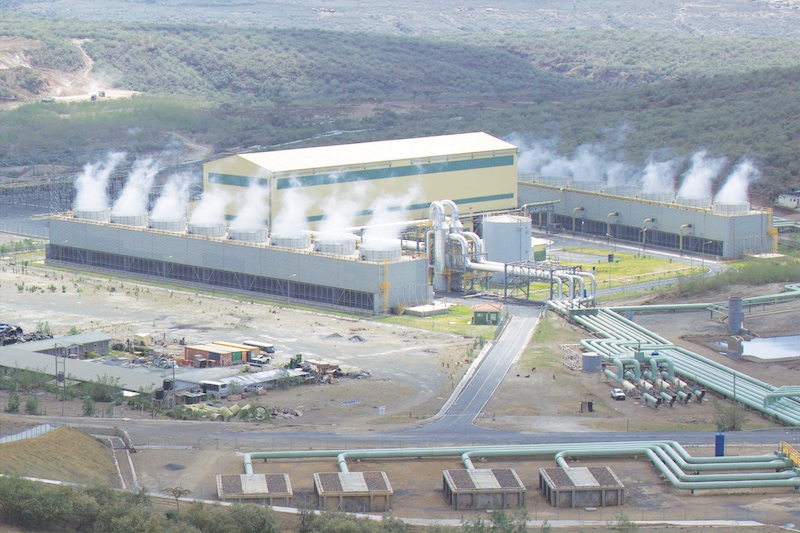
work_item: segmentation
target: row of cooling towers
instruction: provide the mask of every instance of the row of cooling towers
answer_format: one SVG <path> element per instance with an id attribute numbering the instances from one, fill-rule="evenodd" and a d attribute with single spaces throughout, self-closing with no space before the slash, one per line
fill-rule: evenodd
<path id="1" fill-rule="evenodd" d="M 634 202 L 636 199 L 674 204 L 697 208 L 710 209 L 717 213 L 727 215 L 747 214 L 751 207 L 749 201 L 743 201 L 732 203 L 715 201 L 711 196 L 693 197 L 678 196 L 675 192 L 644 192 L 634 186 L 609 186 L 603 183 L 575 181 L 567 178 L 535 178 L 535 182 L 541 184 L 591 192 L 597 192 L 619 196 L 630 197 Z"/>
<path id="2" fill-rule="evenodd" d="M 267 244 L 278 247 L 306 251 L 312 248 L 311 232 L 305 231 L 283 234 L 270 234 L 266 226 L 249 229 L 238 229 L 228 228 L 225 223 L 213 224 L 187 223 L 186 218 L 155 218 L 146 214 L 132 215 L 124 215 L 116 214 L 109 209 L 97 210 L 74 209 L 72 215 L 77 219 L 95 221 L 176 233 L 183 233 L 210 238 L 226 239 L 251 244 Z M 327 253 L 345 256 L 352 256 L 356 254 L 356 246 L 359 242 L 358 251 L 361 259 L 379 261 L 400 259 L 402 255 L 402 243 L 401 239 L 379 238 L 366 239 L 350 233 L 319 232 L 315 234 L 313 248 L 315 252 Z"/>

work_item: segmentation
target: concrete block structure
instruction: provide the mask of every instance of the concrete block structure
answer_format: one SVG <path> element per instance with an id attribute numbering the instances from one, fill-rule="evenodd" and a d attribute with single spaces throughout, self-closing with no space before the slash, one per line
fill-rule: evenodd
<path id="1" fill-rule="evenodd" d="M 368 471 L 366 472 L 349 472 L 313 473 L 314 489 L 318 499 L 318 508 L 323 510 L 330 509 L 347 512 L 384 512 L 390 510 L 393 493 L 392 487 L 384 471 Z"/>
<path id="2" fill-rule="evenodd" d="M 273 505 L 290 506 L 293 496 L 291 483 L 288 474 L 242 474 L 238 475 L 217 475 L 216 479 L 218 498 L 224 501 L 235 501 L 239 503 L 262 503 L 266 505 Z"/>
<path id="3" fill-rule="evenodd" d="M 611 469 L 607 467 L 577 467 L 573 468 L 545 468 L 539 469 L 539 487 L 543 496 L 553 507 L 601 507 L 622 505 L 625 500 L 625 487 Z"/>
<path id="4" fill-rule="evenodd" d="M 525 506 L 526 489 L 514 469 L 458 469 L 458 470 L 443 470 L 443 490 L 446 498 L 452 510 L 473 509 L 505 509 Z"/>

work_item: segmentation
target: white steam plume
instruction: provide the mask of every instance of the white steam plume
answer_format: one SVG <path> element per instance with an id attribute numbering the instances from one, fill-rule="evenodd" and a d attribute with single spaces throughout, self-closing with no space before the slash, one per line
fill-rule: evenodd
<path id="1" fill-rule="evenodd" d="M 505 140 L 519 147 L 518 168 L 520 173 L 535 173 L 544 178 L 568 178 L 574 181 L 600 183 L 605 182 L 610 186 L 635 185 L 635 176 L 637 172 L 632 166 L 620 158 L 612 155 L 610 148 L 597 144 L 587 144 L 579 146 L 571 157 L 560 154 L 555 148 L 555 140 L 544 141 L 532 139 L 513 133 Z"/>
<path id="2" fill-rule="evenodd" d="M 320 222 L 318 227 L 321 232 L 331 233 L 335 233 L 344 228 L 352 227 L 359 212 L 363 208 L 362 206 L 367 204 L 366 199 L 374 196 L 374 194 L 370 194 L 370 187 L 363 183 L 356 183 L 353 187 L 341 193 L 337 192 L 330 196 L 323 202 L 321 207 L 325 216 Z"/>
<path id="3" fill-rule="evenodd" d="M 424 197 L 420 184 L 413 184 L 403 197 L 381 196 L 372 202 L 373 213 L 363 233 L 363 242 L 368 244 L 372 242 L 391 239 L 398 239 L 402 229 L 402 222 L 407 220 L 408 207 L 421 201 Z"/>
<path id="4" fill-rule="evenodd" d="M 641 176 L 640 183 L 642 193 L 657 194 L 673 193 L 675 189 L 675 180 L 680 162 L 676 159 L 657 162 L 652 157 L 649 158 Z"/>
<path id="5" fill-rule="evenodd" d="M 156 162 L 149 158 L 136 161 L 122 191 L 113 206 L 112 211 L 116 214 L 124 216 L 133 216 L 147 213 L 150 189 L 151 190 L 158 167 Z"/>
<path id="6" fill-rule="evenodd" d="M 176 174 L 169 177 L 153 207 L 151 214 L 151 219 L 164 220 L 168 220 L 185 219 L 189 200 L 190 177 L 182 174 Z"/>
<path id="7" fill-rule="evenodd" d="M 126 154 L 118 152 L 108 153 L 104 161 L 85 165 L 82 174 L 75 180 L 76 195 L 74 206 L 75 210 L 98 211 L 107 209 L 109 205 L 107 187 L 109 178 L 115 167 L 124 160 Z"/>
<path id="8" fill-rule="evenodd" d="M 691 159 L 691 167 L 684 176 L 681 185 L 676 194 L 678 198 L 711 198 L 712 186 L 714 180 L 722 170 L 726 162 L 726 158 L 722 157 L 717 158 L 707 157 L 707 150 L 701 150 L 693 155 Z"/>
<path id="9" fill-rule="evenodd" d="M 251 182 L 244 195 L 242 203 L 240 203 L 236 217 L 231 222 L 230 229 L 237 230 L 255 230 L 265 228 L 269 209 L 268 203 L 269 191 L 266 187 L 261 184 L 255 178 Z"/>
<path id="10" fill-rule="evenodd" d="M 714 198 L 715 202 L 723 204 L 743 204 L 748 202 L 748 191 L 749 185 L 760 177 L 760 172 L 750 160 L 744 159 L 739 162 L 728 177 Z"/>
<path id="11" fill-rule="evenodd" d="M 307 213 L 313 201 L 305 194 L 296 177 L 291 178 L 291 186 L 283 192 L 280 211 L 276 215 L 273 221 L 273 227 L 271 230 L 271 234 L 282 237 L 288 237 L 295 236 L 309 229 L 307 217 Z"/>
<path id="12" fill-rule="evenodd" d="M 212 226 L 226 223 L 226 216 L 225 210 L 230 199 L 227 193 L 218 187 L 212 186 L 211 188 L 204 191 L 200 201 L 193 211 L 189 220 L 190 224 Z"/>

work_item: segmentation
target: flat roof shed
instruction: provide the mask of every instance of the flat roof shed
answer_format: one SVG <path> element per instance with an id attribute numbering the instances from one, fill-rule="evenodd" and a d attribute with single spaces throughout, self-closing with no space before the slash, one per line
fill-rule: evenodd
<path id="1" fill-rule="evenodd" d="M 539 485 L 543 496 L 555 507 L 600 507 L 622 505 L 625 500 L 625 486 L 609 467 L 583 467 L 563 468 L 555 467 L 539 469 Z"/>
<path id="2" fill-rule="evenodd" d="M 513 469 L 457 469 L 443 471 L 443 488 L 445 497 L 453 510 L 469 509 L 504 509 L 524 506 L 526 489 L 519 477 Z"/>
<path id="3" fill-rule="evenodd" d="M 293 496 L 291 483 L 288 474 L 253 474 L 223 475 L 219 474 L 217 478 L 217 489 L 219 500 L 233 500 L 242 503 L 246 500 L 250 502 L 254 500 L 261 500 L 263 504 L 272 506 L 276 503 L 285 506 L 289 506 Z"/>
<path id="4" fill-rule="evenodd" d="M 334 508 L 339 511 L 354 512 L 382 512 L 390 510 L 393 490 L 385 472 L 379 471 L 369 471 L 365 472 L 347 472 L 313 473 L 315 492 L 318 498 L 318 508 L 323 509 Z"/>

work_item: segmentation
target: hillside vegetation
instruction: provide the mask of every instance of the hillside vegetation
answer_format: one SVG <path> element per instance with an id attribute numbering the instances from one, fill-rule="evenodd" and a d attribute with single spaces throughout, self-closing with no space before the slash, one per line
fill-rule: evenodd
<path id="1" fill-rule="evenodd" d="M 550 32 L 537 34 L 472 32 L 444 33 L 429 38 L 371 33 L 178 24 L 127 24 L 50 20 L 4 11 L 0 26 L 0 57 L 11 57 L 9 50 L 16 50 L 21 60 L 0 74 L 0 98 L 9 102 L 39 100 L 59 88 L 56 73 L 74 73 L 91 68 L 91 75 L 115 86 L 145 93 L 135 99 L 73 103 L 36 103 L 0 113 L 0 159 L 12 159 L 22 154 L 63 154 L 113 148 L 147 152 L 163 147 L 174 133 L 215 147 L 217 153 L 251 147 L 337 143 L 482 130 L 504 138 L 514 131 L 537 139 L 556 139 L 564 154 L 585 143 L 606 143 L 638 165 L 655 151 L 665 157 L 686 156 L 702 148 L 733 163 L 744 155 L 755 160 L 765 173 L 755 190 L 764 202 L 786 188 L 797 187 L 800 164 L 800 43 L 797 39 L 708 37 L 639 31 L 597 30 Z"/>

